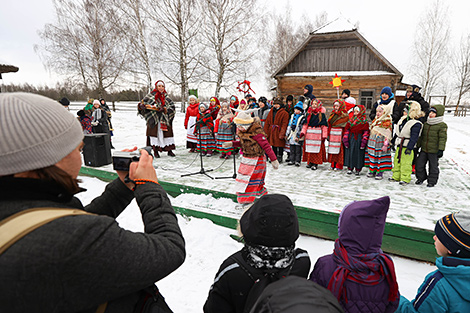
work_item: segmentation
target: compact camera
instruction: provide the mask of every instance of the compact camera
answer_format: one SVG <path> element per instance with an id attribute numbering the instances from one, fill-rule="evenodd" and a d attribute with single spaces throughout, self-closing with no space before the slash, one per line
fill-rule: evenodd
<path id="1" fill-rule="evenodd" d="M 113 165 L 113 169 L 119 171 L 129 171 L 130 166 L 131 162 L 138 162 L 140 158 L 140 150 L 142 149 L 146 150 L 153 158 L 152 152 L 152 148 L 150 147 L 145 147 L 135 151 L 129 152 L 121 151 L 117 151 L 113 152 L 112 161 Z"/>

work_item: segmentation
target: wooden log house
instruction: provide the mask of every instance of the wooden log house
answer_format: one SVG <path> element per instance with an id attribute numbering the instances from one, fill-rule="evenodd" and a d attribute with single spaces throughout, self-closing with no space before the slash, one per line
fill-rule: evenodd
<path id="1" fill-rule="evenodd" d="M 398 89 L 405 89 L 407 84 L 402 83 L 403 74 L 382 55 L 360 34 L 356 28 L 340 31 L 325 31 L 321 28 L 309 34 L 308 38 L 294 51 L 286 62 L 280 66 L 272 76 L 277 81 L 276 96 L 285 97 L 291 94 L 297 97 L 303 94 L 303 89 L 306 84 L 311 84 L 314 89 L 313 94 L 323 102 L 326 107 L 331 107 L 337 96 L 337 90 L 329 83 L 336 74 L 346 80 L 338 92 L 349 88 L 352 97 L 356 98 L 356 103 L 364 105 L 369 109 L 373 103 L 379 99 L 381 90 L 385 86 L 391 86 L 393 93 Z"/>

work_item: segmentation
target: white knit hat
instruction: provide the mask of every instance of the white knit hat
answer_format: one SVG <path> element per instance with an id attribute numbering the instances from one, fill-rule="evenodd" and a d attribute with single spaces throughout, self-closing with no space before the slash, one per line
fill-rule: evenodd
<path id="1" fill-rule="evenodd" d="M 77 119 L 58 102 L 40 95 L 25 93 L 1 93 L 0 98 L 0 176 L 8 175 L 43 168 L 56 164 L 75 149 L 83 139 L 83 130 Z"/>

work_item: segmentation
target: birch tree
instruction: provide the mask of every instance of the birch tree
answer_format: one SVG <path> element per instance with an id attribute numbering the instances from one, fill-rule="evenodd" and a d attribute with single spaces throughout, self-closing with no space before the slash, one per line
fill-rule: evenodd
<path id="1" fill-rule="evenodd" d="M 419 83 L 422 87 L 422 93 L 425 98 L 430 95 L 435 88 L 439 86 L 444 79 L 445 72 L 448 64 L 448 48 L 450 33 L 450 29 L 448 8 L 439 0 L 436 0 L 424 13 L 421 17 L 418 23 L 414 38 L 413 51 L 413 63 L 412 68 L 414 76 L 418 79 Z"/>
<path id="2" fill-rule="evenodd" d="M 470 92 L 470 34 L 468 34 L 460 40 L 460 46 L 456 53 L 455 57 L 453 58 L 453 62 L 454 72 L 457 79 L 457 101 L 456 105 L 455 114 L 457 115 L 460 103 L 462 99 L 466 94 Z"/>
<path id="3" fill-rule="evenodd" d="M 132 74 L 140 80 L 144 81 L 148 92 L 152 89 L 153 85 L 152 72 L 154 69 L 153 63 L 155 62 L 155 58 L 152 52 L 150 40 L 150 31 L 154 25 L 144 9 L 149 4 L 144 0 L 113 0 L 113 5 L 121 17 L 121 23 L 116 25 L 127 40 L 121 44 L 126 45 L 129 56 L 128 73 Z"/>
<path id="4" fill-rule="evenodd" d="M 95 89 L 99 96 L 103 96 L 107 89 L 115 85 L 125 69 L 128 59 L 127 50 L 121 44 L 124 39 L 116 26 L 120 21 L 120 17 L 107 0 L 82 0 L 78 1 L 68 0 L 53 0 L 57 21 L 52 24 L 46 24 L 43 30 L 39 32 L 42 44 L 35 46 L 36 51 L 40 53 L 47 68 L 52 71 L 72 79 L 80 81 L 87 92 Z"/>
<path id="5" fill-rule="evenodd" d="M 155 42 L 155 49 L 160 56 L 162 66 L 160 69 L 164 75 L 170 82 L 179 86 L 182 104 L 181 109 L 184 113 L 189 90 L 189 84 L 193 79 L 200 78 L 200 51 L 197 46 L 197 41 L 201 23 L 200 24 L 198 3 L 194 0 L 160 0 L 157 5 L 151 5 L 147 6 L 149 15 L 155 21 L 158 32 L 163 33 L 163 39 Z"/>
<path id="6" fill-rule="evenodd" d="M 204 44 L 207 48 L 204 61 L 201 65 L 207 70 L 208 77 L 205 81 L 215 84 L 215 96 L 218 97 L 222 88 L 228 89 L 234 85 L 236 81 L 244 77 L 252 62 L 257 51 L 254 47 L 257 43 L 257 36 L 258 24 L 261 16 L 254 16 L 254 12 L 259 12 L 256 8 L 257 0 L 247 0 L 243 1 L 235 0 L 201 0 L 203 5 L 204 22 L 203 31 L 205 38 Z"/>

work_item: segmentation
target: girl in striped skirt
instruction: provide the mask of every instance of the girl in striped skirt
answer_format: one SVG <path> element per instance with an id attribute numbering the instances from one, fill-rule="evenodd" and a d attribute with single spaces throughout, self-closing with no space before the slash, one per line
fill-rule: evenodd
<path id="1" fill-rule="evenodd" d="M 211 157 L 214 149 L 216 148 L 214 136 L 214 124 L 208 104 L 200 103 L 199 108 L 195 129 L 195 133 L 198 139 L 197 147 L 197 151 L 206 156 Z"/>
<path id="2" fill-rule="evenodd" d="M 307 162 L 307 168 L 311 168 L 312 170 L 316 170 L 319 164 L 327 161 L 324 141 L 327 137 L 327 129 L 328 125 L 325 113 L 326 111 L 316 98 L 310 101 L 310 106 L 307 112 L 306 117 L 303 121 L 305 122 L 301 130 L 300 138 L 305 137 L 303 160 L 301 161 Z"/>
<path id="3" fill-rule="evenodd" d="M 233 151 L 233 148 L 228 148 L 223 146 L 223 142 L 231 142 L 234 138 L 234 133 L 232 123 L 234 116 L 229 106 L 229 102 L 223 102 L 217 118 L 215 122 L 215 130 L 216 144 L 216 148 L 221 154 L 220 158 L 224 158 L 228 159 Z"/>
<path id="4" fill-rule="evenodd" d="M 277 170 L 280 164 L 268 141 L 258 118 L 254 119 L 250 114 L 255 110 L 234 110 L 238 112 L 234 120 L 237 126 L 237 134 L 240 140 L 223 143 L 224 147 L 242 147 L 243 154 L 238 171 L 236 181 L 236 186 L 237 202 L 244 208 L 249 206 L 259 197 L 268 193 L 264 185 L 264 181 L 266 174 L 266 155 L 270 158 L 272 167 Z"/>
<path id="5" fill-rule="evenodd" d="M 342 170 L 344 163 L 344 147 L 342 142 L 342 138 L 344 130 L 344 128 L 349 121 L 349 117 L 344 100 L 339 99 L 334 102 L 332 111 L 328 120 L 328 135 L 329 139 L 328 152 L 328 160 L 331 164 L 331 170 Z"/>
<path id="6" fill-rule="evenodd" d="M 392 136 L 392 121 L 391 114 L 393 105 L 379 105 L 376 110 L 376 116 L 370 126 L 370 135 L 367 146 L 367 152 L 365 160 L 365 166 L 370 168 L 369 169 L 368 177 L 375 177 L 375 179 L 379 180 L 383 179 L 383 172 L 392 170 L 392 163 L 390 147 L 390 143 Z"/>

